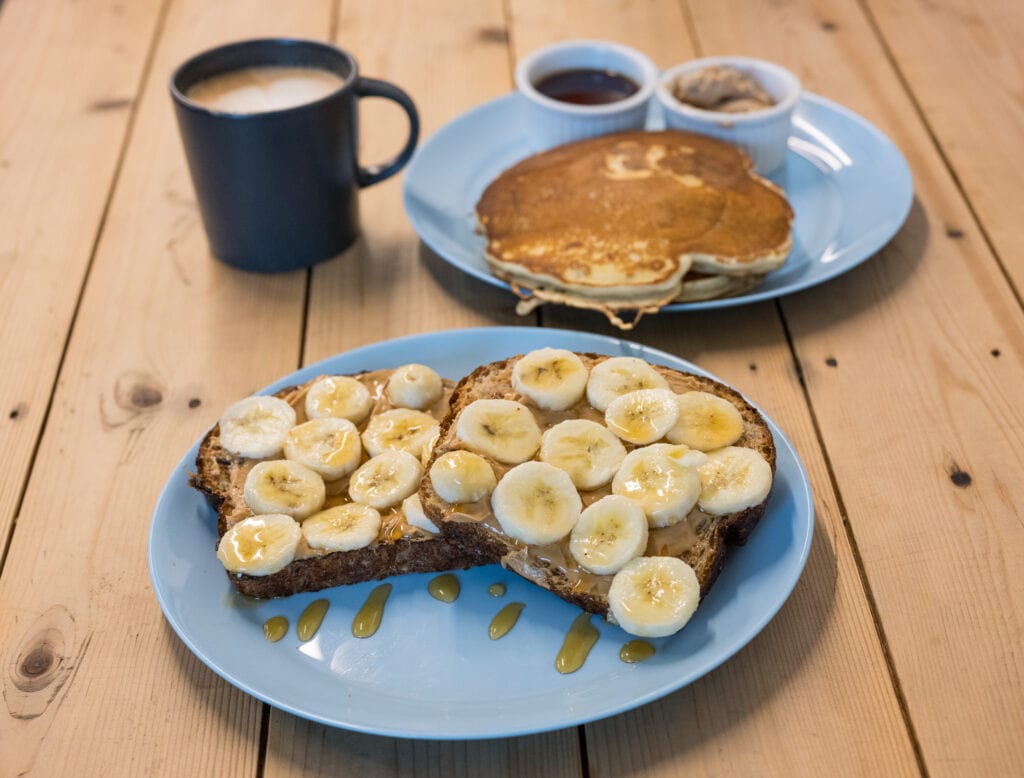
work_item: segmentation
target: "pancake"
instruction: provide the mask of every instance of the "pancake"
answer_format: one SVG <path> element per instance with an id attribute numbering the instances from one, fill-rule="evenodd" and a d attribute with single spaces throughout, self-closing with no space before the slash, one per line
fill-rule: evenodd
<path id="1" fill-rule="evenodd" d="M 684 276 L 679 294 L 673 302 L 694 302 L 735 296 L 746 293 L 755 289 L 764 282 L 764 274 L 738 275 L 709 275 L 698 272 L 692 271 Z"/>
<path id="2" fill-rule="evenodd" d="M 617 326 L 629 329 L 643 313 L 653 312 L 684 295 L 684 279 L 690 270 L 705 276 L 761 276 L 782 265 L 791 247 L 792 210 L 780 189 L 755 173 L 750 158 L 735 146 L 700 135 L 678 131 L 618 133 L 564 145 L 527 158 L 499 175 L 485 190 L 476 206 L 476 216 L 487 241 L 486 259 L 492 272 L 533 303 L 554 302 L 604 311 Z M 717 282 L 726 294 L 752 283 L 746 279 L 742 285 Z M 619 314 L 635 310 L 631 325 Z"/>

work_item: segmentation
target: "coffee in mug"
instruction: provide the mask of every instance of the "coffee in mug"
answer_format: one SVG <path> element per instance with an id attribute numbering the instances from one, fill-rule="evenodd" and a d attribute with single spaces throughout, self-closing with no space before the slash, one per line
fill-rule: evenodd
<path id="1" fill-rule="evenodd" d="M 214 255 L 231 266 L 261 272 L 281 272 L 306 267 L 338 254 L 355 240 L 358 230 L 358 191 L 398 173 L 412 155 L 418 136 L 418 116 L 411 98 L 395 85 L 359 75 L 356 60 L 342 49 L 314 41 L 290 39 L 263 39 L 230 44 L 197 55 L 180 66 L 171 77 L 170 89 L 201 216 Z M 392 160 L 366 167 L 358 163 L 358 101 L 365 96 L 383 97 L 399 103 L 410 120 L 406 145 Z"/>
<path id="2" fill-rule="evenodd" d="M 211 110 L 228 113 L 248 114 L 287 109 L 316 101 L 339 89 L 345 81 L 335 73 L 317 68 L 284 66 L 261 66 L 240 69 L 210 77 L 194 84 L 185 94 L 189 100 Z"/>

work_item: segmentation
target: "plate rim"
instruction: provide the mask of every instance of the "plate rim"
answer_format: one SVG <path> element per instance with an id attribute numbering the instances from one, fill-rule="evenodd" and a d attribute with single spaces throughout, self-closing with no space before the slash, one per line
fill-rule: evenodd
<path id="1" fill-rule="evenodd" d="M 852 259 L 833 265 L 819 276 L 799 279 L 776 289 L 759 289 L 747 294 L 702 301 L 672 303 L 661 308 L 658 313 L 670 313 L 709 310 L 750 304 L 784 297 L 832 280 L 850 271 L 873 257 L 897 235 L 905 223 L 914 202 L 914 184 L 912 171 L 903 153 L 885 132 L 851 109 L 829 98 L 805 91 L 796 105 L 796 111 L 806 104 L 829 111 L 872 135 L 880 146 L 888 149 L 897 161 L 900 187 L 896 187 L 899 197 L 898 207 L 893 210 L 894 226 L 891 231 L 883 231 L 862 246 Z M 513 105 L 519 97 L 518 92 L 512 91 L 475 106 L 454 117 L 431 134 L 414 153 L 402 178 L 402 201 L 405 212 L 418 238 L 438 257 L 461 272 L 514 295 L 510 285 L 482 268 L 467 265 L 448 256 L 435 241 L 430 233 L 424 234 L 423 224 L 410 205 L 412 198 L 409 181 L 415 181 L 417 166 L 423 156 L 428 155 L 435 141 L 476 120 L 482 114 L 503 108 L 514 110 Z M 654 105 L 651 110 L 657 113 L 660 109 Z"/>
<path id="2" fill-rule="evenodd" d="M 154 596 L 167 622 L 193 655 L 217 675 L 241 691 L 271 706 L 311 721 L 360 733 L 420 740 L 472 740 L 533 735 L 590 723 L 641 707 L 687 686 L 718 668 L 755 639 L 789 599 L 806 566 L 814 534 L 815 514 L 809 476 L 796 448 L 782 430 L 761 408 L 740 392 L 762 415 L 771 428 L 777 449 L 785 448 L 795 464 L 793 489 L 797 515 L 806 516 L 806 529 L 802 536 L 794 536 L 794 544 L 801 544 L 785 587 L 777 592 L 777 599 L 742 633 L 732 637 L 725 651 L 715 655 L 713 660 L 672 681 L 615 705 L 563 720 L 510 729 L 498 727 L 467 732 L 460 730 L 417 731 L 329 718 L 280 700 L 245 681 L 213 660 L 178 619 L 176 609 L 170 606 L 165 584 L 158 574 L 154 543 L 159 514 L 166 511 L 177 478 L 185 478 L 202 435 L 187 449 L 171 471 L 155 504 L 147 537 L 147 561 Z M 557 328 L 526 326 L 499 326 L 495 327 L 473 327 L 414 334 L 368 344 L 340 352 L 298 369 L 270 383 L 253 394 L 267 394 L 321 371 L 342 357 L 353 358 L 365 352 L 370 354 L 384 346 L 400 347 L 415 341 L 506 334 L 524 330 L 555 334 L 559 337 L 582 338 L 604 346 L 610 351 L 628 351 L 638 355 L 655 356 L 663 364 L 683 365 L 683 369 L 721 381 L 715 375 L 687 360 L 660 349 L 601 334 Z"/>

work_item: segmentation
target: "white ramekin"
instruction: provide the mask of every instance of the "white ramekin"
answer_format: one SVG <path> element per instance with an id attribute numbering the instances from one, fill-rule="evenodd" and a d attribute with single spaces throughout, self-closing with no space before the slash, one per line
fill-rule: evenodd
<path id="1" fill-rule="evenodd" d="M 668 70 L 662 74 L 656 89 L 657 98 L 663 109 L 667 127 L 704 134 L 730 142 L 740 147 L 750 155 L 759 174 L 768 174 L 779 168 L 785 160 L 793 113 L 802 91 L 799 79 L 791 72 L 773 63 L 758 59 L 734 56 L 716 56 L 689 61 Z M 701 109 L 681 102 L 673 96 L 671 89 L 677 77 L 711 66 L 730 66 L 755 78 L 774 100 L 776 104 L 763 110 L 744 113 L 727 113 Z"/>
<path id="2" fill-rule="evenodd" d="M 532 51 L 518 63 L 515 73 L 515 82 L 521 95 L 526 126 L 535 147 L 539 150 L 576 140 L 619 131 L 644 128 L 649 102 L 658 82 L 658 72 L 652 61 L 642 53 L 621 44 L 597 40 L 567 40 Z M 579 105 L 555 100 L 538 92 L 534 84 L 550 73 L 581 68 L 608 70 L 626 75 L 640 86 L 638 92 L 622 100 L 602 105 Z"/>

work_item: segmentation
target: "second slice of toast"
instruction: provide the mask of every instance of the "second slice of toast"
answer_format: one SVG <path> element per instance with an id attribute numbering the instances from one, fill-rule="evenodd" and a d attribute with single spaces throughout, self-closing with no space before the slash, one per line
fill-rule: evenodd
<path id="1" fill-rule="evenodd" d="M 487 498 L 474 503 L 452 504 L 440 497 L 427 475 L 418 493 L 425 512 L 451 542 L 484 558 L 499 558 L 503 566 L 587 611 L 608 617 L 611 574 L 597 575 L 584 569 L 570 553 L 568 537 L 540 545 L 521 542 L 504 531 Z M 724 515 L 712 515 L 695 506 L 678 524 L 650 529 L 644 556 L 677 557 L 694 569 L 702 597 L 708 592 L 726 562 L 730 546 L 743 544 L 762 516 L 768 500 L 767 496 L 755 505 Z M 566 410 L 546 411 L 514 388 L 513 371 L 519 356 L 479 367 L 456 386 L 431 459 L 431 464 L 448 452 L 471 449 L 457 434 L 459 415 L 475 400 L 500 399 L 517 401 L 529 408 L 542 432 L 567 419 L 586 419 L 604 423 L 604 415 L 589 404 L 585 396 Z M 651 365 L 676 395 L 688 392 L 707 392 L 732 404 L 742 418 L 742 433 L 733 445 L 755 450 L 775 472 L 775 449 L 771 432 L 761 415 L 737 391 L 709 378 L 657 365 Z M 578 491 L 584 508 L 610 494 L 610 486 Z M 483 453 L 500 482 L 511 466 Z M 588 372 L 609 357 L 595 354 L 578 354 Z M 639 447 L 626 442 L 625 449 L 632 451 Z"/>

